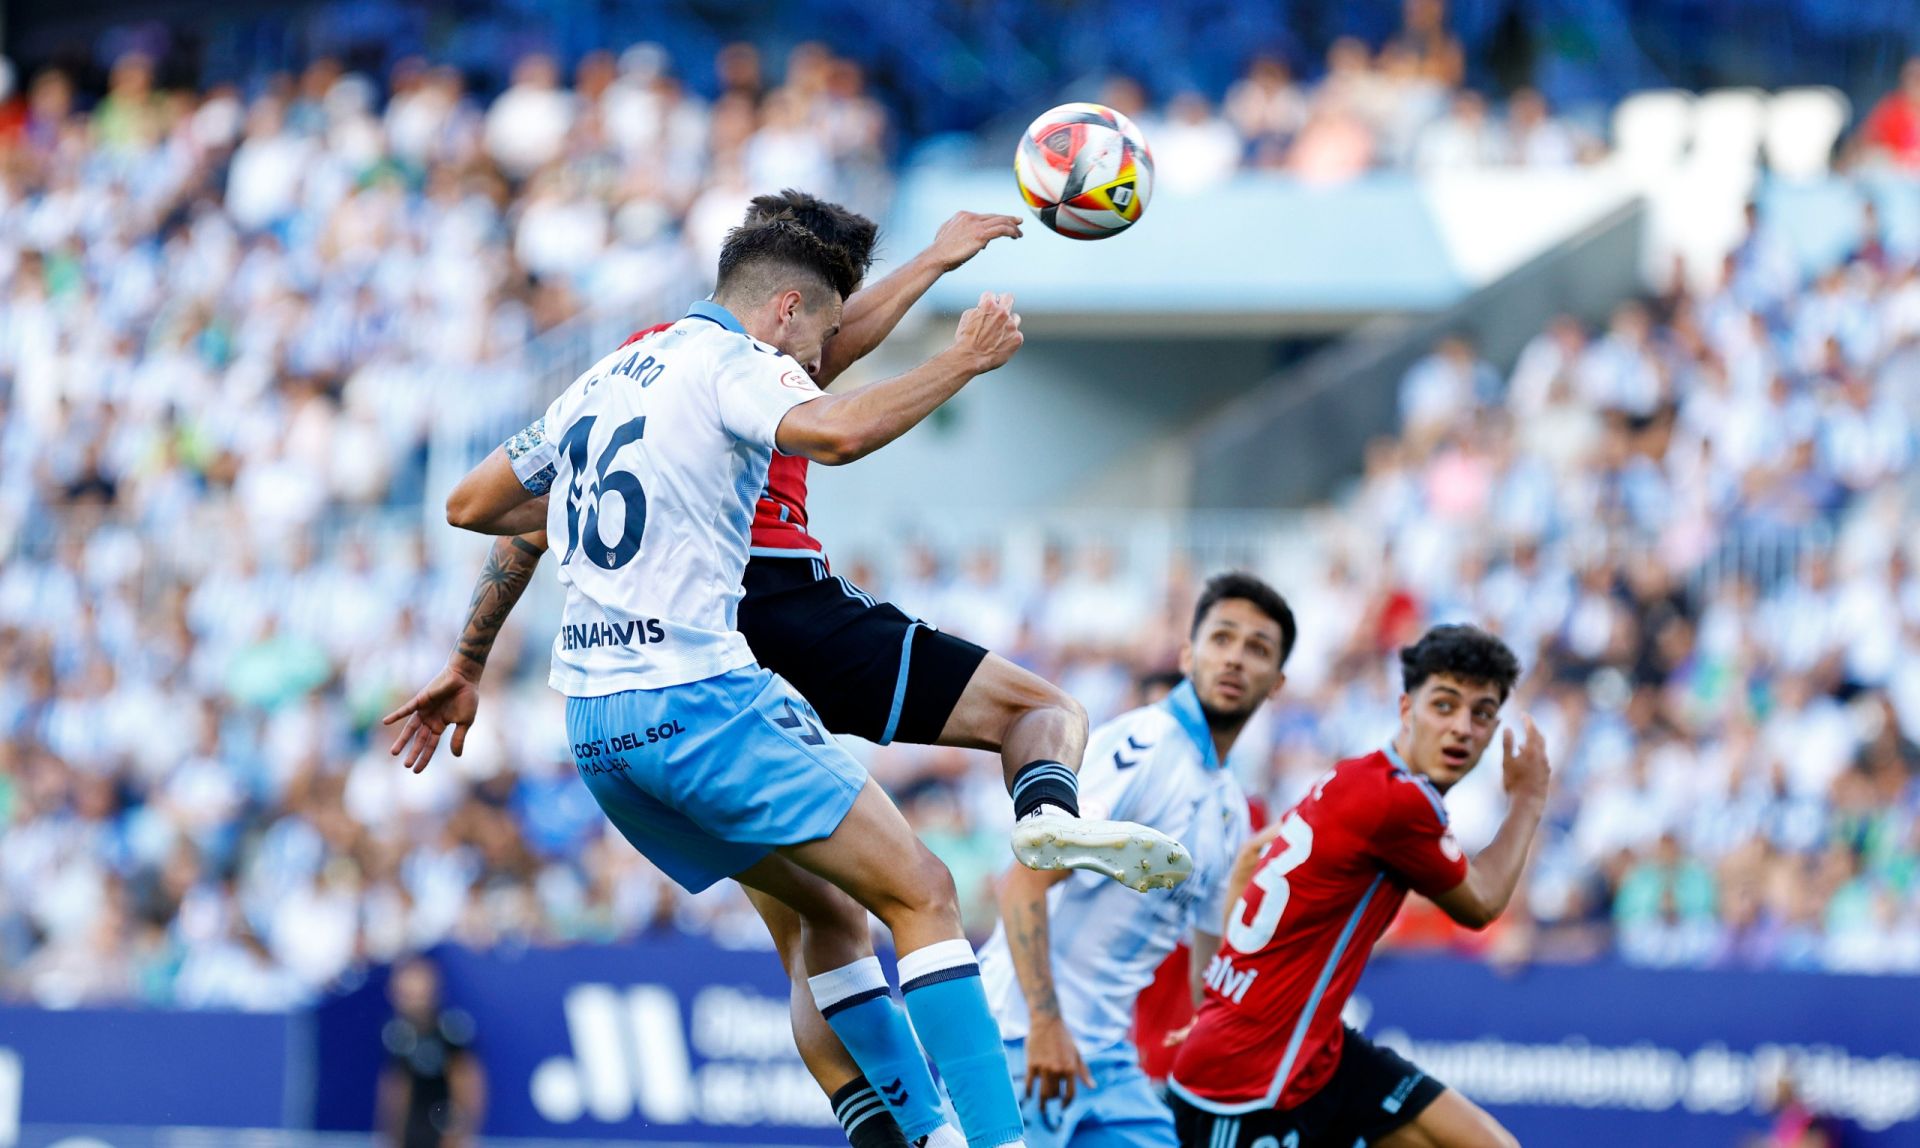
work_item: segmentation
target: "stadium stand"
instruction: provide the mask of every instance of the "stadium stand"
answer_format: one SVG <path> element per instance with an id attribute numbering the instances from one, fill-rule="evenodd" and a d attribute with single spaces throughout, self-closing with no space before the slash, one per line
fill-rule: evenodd
<path id="1" fill-rule="evenodd" d="M 398 65 L 384 89 L 330 62 L 262 89 L 167 90 L 142 56 L 124 57 L 91 107 L 59 71 L 40 72 L 0 114 L 0 250 L 10 304 L 0 313 L 0 551 L 0 992 L 50 1005 L 122 1000 L 268 1010 L 313 998 L 352 967 L 452 939 L 474 946 L 544 944 L 682 929 L 750 947 L 765 934 L 731 891 L 685 897 L 614 838 L 571 773 L 540 641 L 523 630 L 495 656 L 485 711 L 465 754 L 413 778 L 386 757 L 376 716 L 441 663 L 473 569 L 430 550 L 419 526 L 435 406 L 515 386 L 545 333 L 594 306 L 643 318 L 693 295 L 749 189 L 796 183 L 878 209 L 892 163 L 890 115 L 852 60 L 803 45 L 770 85 L 752 48 L 727 48 L 708 96 L 692 96 L 658 49 L 583 58 L 564 87 L 553 59 L 528 55 L 489 103 L 450 69 Z M 1920 971 L 1920 583 L 1907 522 L 1919 394 L 1920 270 L 1874 236 L 1808 283 L 1758 228 L 1714 285 L 1624 307 L 1604 332 L 1556 322 L 1504 373 L 1447 343 L 1405 378 L 1402 434 L 1378 445 L 1339 515 L 1314 519 L 1324 563 L 1285 584 L 1304 626 L 1289 686 L 1234 764 L 1270 804 L 1289 801 L 1334 755 L 1368 749 L 1394 707 L 1391 652 L 1427 621 L 1488 617 L 1522 649 L 1531 670 L 1523 700 L 1564 753 L 1559 794 L 1521 919 L 1493 941 L 1504 959 L 1581 960 L 1609 952 L 1651 965 Z M 1254 166 L 1338 179 L 1376 165 L 1560 164 L 1596 158 L 1598 143 L 1524 92 L 1492 114 L 1418 19 L 1383 51 L 1342 40 L 1310 88 L 1275 61 L 1255 62 L 1215 105 L 1177 93 L 1150 128 L 1194 179 Z M 1031 562 L 1000 547 L 844 558 L 856 582 L 1036 667 L 1105 718 L 1173 663 L 1198 574 L 1190 560 L 1142 568 L 1107 544 L 1069 535 Z M 1005 796 L 995 768 L 971 753 L 890 746 L 870 762 L 959 880 L 976 929 L 990 925 L 986 880 L 1004 862 Z M 1632 105 L 1635 147 L 1676 155 L 1709 107 L 1804 168 L 1824 114 L 1744 97 Z M 1496 770 L 1455 799 L 1463 837 L 1493 824 Z M 1897 107 L 1873 119 L 1876 146 L 1901 147 Z M 1771 563 L 1724 560 L 1759 546 Z"/>

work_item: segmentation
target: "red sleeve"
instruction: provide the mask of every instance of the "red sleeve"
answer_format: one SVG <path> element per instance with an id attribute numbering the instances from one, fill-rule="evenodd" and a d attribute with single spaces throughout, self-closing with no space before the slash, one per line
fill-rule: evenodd
<path id="1" fill-rule="evenodd" d="M 1377 859 L 1412 889 L 1430 898 L 1451 891 L 1467 878 L 1468 861 L 1447 827 L 1437 794 L 1419 782 L 1397 777 L 1390 781 L 1382 819 L 1374 835 L 1373 850 Z"/>
<path id="2" fill-rule="evenodd" d="M 623 348 L 631 345 L 651 335 L 668 329 L 673 324 L 669 323 L 662 323 L 634 332 L 619 346 Z"/>

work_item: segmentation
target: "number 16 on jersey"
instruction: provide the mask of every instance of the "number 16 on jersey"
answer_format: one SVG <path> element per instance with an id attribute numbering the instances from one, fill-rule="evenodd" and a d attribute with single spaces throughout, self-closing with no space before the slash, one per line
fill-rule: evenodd
<path id="1" fill-rule="evenodd" d="M 567 547 L 560 562 L 566 564 L 580 551 L 595 565 L 610 571 L 624 566 L 639 552 L 646 522 L 647 500 L 638 476 L 630 471 L 611 470 L 616 454 L 628 444 L 639 442 L 645 434 L 646 416 L 637 417 L 617 427 L 588 474 L 587 457 L 589 438 L 598 417 L 585 416 L 573 424 L 560 444 L 573 475 L 566 495 Z M 619 494 L 625 519 L 619 542 L 608 547 L 600 530 L 604 497 Z"/>

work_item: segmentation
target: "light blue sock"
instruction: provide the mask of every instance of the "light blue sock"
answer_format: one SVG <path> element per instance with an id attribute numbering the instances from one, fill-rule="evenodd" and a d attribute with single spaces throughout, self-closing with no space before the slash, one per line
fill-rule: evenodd
<path id="1" fill-rule="evenodd" d="M 964 938 L 923 947 L 900 957 L 898 967 L 903 999 L 921 1041 L 939 1072 L 971 1148 L 996 1148 L 1023 1139 L 1023 1124 L 1007 1066 L 1000 1032 L 987 1003 L 974 950 Z"/>
<path id="2" fill-rule="evenodd" d="M 939 1095 L 907 1017 L 893 997 L 878 959 L 870 956 L 852 964 L 810 977 L 808 983 L 817 1007 L 896 1119 L 908 1141 L 930 1134 L 945 1123 Z"/>

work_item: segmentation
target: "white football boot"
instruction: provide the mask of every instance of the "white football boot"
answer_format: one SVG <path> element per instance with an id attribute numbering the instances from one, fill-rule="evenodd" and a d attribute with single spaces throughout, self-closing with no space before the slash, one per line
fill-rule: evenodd
<path id="1" fill-rule="evenodd" d="M 1178 841 L 1150 827 L 1133 822 L 1076 818 L 1052 806 L 1044 806 L 1016 823 L 1012 835 L 1013 852 L 1020 863 L 1031 869 L 1046 871 L 1075 869 L 1095 871 L 1139 892 L 1176 886 L 1192 875 L 1193 863 L 1189 850 Z"/>

